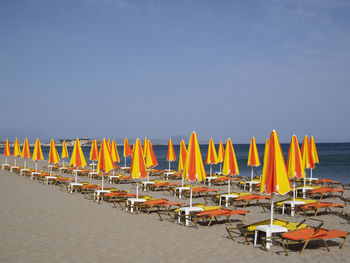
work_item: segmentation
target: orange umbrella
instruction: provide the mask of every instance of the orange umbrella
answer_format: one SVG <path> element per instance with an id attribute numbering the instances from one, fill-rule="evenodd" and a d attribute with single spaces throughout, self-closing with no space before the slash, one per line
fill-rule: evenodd
<path id="1" fill-rule="evenodd" d="M 126 167 L 126 157 L 131 156 L 132 154 L 132 150 L 129 143 L 127 138 L 125 138 L 124 141 L 124 149 L 123 153 L 124 159 L 124 167 Z"/>
<path id="2" fill-rule="evenodd" d="M 183 172 L 183 178 L 186 180 L 190 180 L 188 181 L 193 182 L 196 180 L 200 182 L 201 181 L 205 180 L 206 176 L 204 168 L 204 166 L 201 153 L 196 134 L 195 132 L 192 132 L 189 142 L 185 165 Z M 192 207 L 192 185 L 191 183 L 190 202 L 190 207 Z"/>
<path id="3" fill-rule="evenodd" d="M 72 155 L 71 156 L 70 165 L 77 169 L 75 169 L 75 181 L 77 184 L 77 170 L 78 168 L 82 168 L 87 165 L 82 149 L 78 138 L 77 140 L 76 138 L 75 143 L 73 149 Z"/>
<path id="4" fill-rule="evenodd" d="M 24 158 L 24 168 L 26 168 L 26 159 L 31 157 L 31 154 L 28 141 L 26 137 L 23 144 L 23 145 L 21 157 Z"/>
<path id="5" fill-rule="evenodd" d="M 134 179 L 145 178 L 147 177 L 147 173 L 146 168 L 143 151 L 141 145 L 141 143 L 139 139 L 137 139 L 134 146 L 131 165 L 130 171 L 131 175 Z M 136 198 L 138 198 L 138 181 L 137 183 Z"/>
<path id="6" fill-rule="evenodd" d="M 121 162 L 120 161 L 119 154 L 117 149 L 116 142 L 115 140 L 112 140 L 111 153 L 111 157 L 114 164 L 117 163 Z M 113 170 L 113 176 L 115 173 L 114 168 Z"/>
<path id="7" fill-rule="evenodd" d="M 218 161 L 220 164 L 220 175 L 222 172 L 222 161 L 223 163 L 225 153 L 222 141 L 220 141 L 218 151 Z"/>
<path id="8" fill-rule="evenodd" d="M 319 163 L 319 160 L 316 146 L 315 141 L 313 136 L 311 136 L 310 141 L 309 147 L 310 145 L 311 156 L 314 162 L 314 164 Z M 311 172 L 310 177 L 312 181 L 312 170 L 314 169 L 311 169 Z"/>
<path id="9" fill-rule="evenodd" d="M 33 152 L 32 160 L 36 162 L 36 173 L 37 171 L 37 161 L 40 160 L 44 160 L 41 147 L 40 142 L 38 137 L 36 140 L 36 141 Z"/>
<path id="10" fill-rule="evenodd" d="M 144 138 L 143 147 L 143 153 L 145 158 L 147 150 L 148 145 L 147 141 L 148 143 L 148 141 L 147 137 Z"/>
<path id="11" fill-rule="evenodd" d="M 165 160 L 169 161 L 169 171 L 171 171 L 171 163 L 172 161 L 176 161 L 176 157 L 174 149 L 171 138 L 170 138 L 168 142 L 168 146 L 167 159 Z"/>
<path id="12" fill-rule="evenodd" d="M 69 157 L 67 147 L 66 141 L 63 141 L 62 146 L 62 150 L 61 157 L 63 161 L 63 168 L 64 166 L 64 159 Z"/>
<path id="13" fill-rule="evenodd" d="M 312 181 L 312 169 L 315 168 L 315 164 L 310 150 L 309 140 L 307 135 L 305 135 L 302 145 L 301 149 L 302 161 L 304 170 L 305 169 L 310 169 L 310 184 Z M 305 177 L 304 184 L 305 184 L 306 179 Z"/>
<path id="14" fill-rule="evenodd" d="M 212 174 L 212 165 L 218 163 L 218 160 L 216 152 L 214 143 L 212 138 L 210 138 L 209 145 L 208 144 L 208 149 L 206 157 L 206 161 L 205 162 L 206 164 L 210 164 L 210 177 Z"/>
<path id="15" fill-rule="evenodd" d="M 15 157 L 15 167 L 16 165 L 16 157 L 21 155 L 21 151 L 19 143 L 17 137 L 15 140 L 13 152 L 13 156 Z"/>
<path id="16" fill-rule="evenodd" d="M 302 165 L 302 161 L 301 154 L 298 142 L 296 135 L 293 135 L 291 139 L 287 160 L 287 169 L 289 178 L 293 178 L 293 201 L 295 201 L 295 178 L 298 178 L 305 177 L 305 173 L 303 168 Z M 291 215 L 294 216 L 294 202 L 291 206 L 292 210 Z"/>
<path id="17" fill-rule="evenodd" d="M 97 144 L 97 142 L 98 141 L 94 140 L 93 139 L 90 151 L 90 155 L 89 160 L 93 161 L 92 162 L 93 170 L 94 171 L 95 164 L 96 163 L 94 162 L 99 160 L 99 152 Z"/>
<path id="18" fill-rule="evenodd" d="M 278 137 L 277 133 L 274 129 L 271 133 L 270 138 L 268 150 L 268 154 L 266 164 L 266 174 L 263 173 L 262 183 L 260 190 L 261 192 L 265 191 L 267 194 L 271 194 L 271 228 L 273 224 L 273 194 L 277 193 L 283 195 L 287 193 L 291 190 L 291 185 L 288 176 L 286 167 Z"/>
<path id="19" fill-rule="evenodd" d="M 251 166 L 251 181 L 253 181 L 253 167 L 257 167 L 261 165 L 258 153 L 256 144 L 255 139 L 253 136 L 251 139 L 249 151 L 248 158 L 247 166 Z"/>
<path id="20" fill-rule="evenodd" d="M 184 140 L 181 140 L 180 145 L 179 161 L 178 166 L 178 170 L 179 172 L 183 171 L 185 164 L 187 152 Z M 184 179 L 182 176 L 182 187 L 184 187 Z"/>
<path id="21" fill-rule="evenodd" d="M 260 179 L 261 183 L 261 185 L 264 185 L 265 183 L 266 174 L 267 162 L 268 155 L 269 149 L 269 138 L 266 139 L 266 140 L 264 152 L 264 158 L 263 160 L 264 162 L 262 174 Z M 260 188 L 260 192 L 264 191 L 263 190 L 263 188 Z"/>
<path id="22" fill-rule="evenodd" d="M 99 155 L 97 168 L 97 172 L 101 172 L 102 183 L 101 187 L 103 191 L 104 185 L 104 173 L 108 173 L 110 171 L 115 168 L 110 152 L 109 152 L 105 138 L 103 138 L 100 149 Z"/>
<path id="23" fill-rule="evenodd" d="M 230 187 L 231 183 L 230 176 L 233 175 L 239 175 L 239 170 L 233 146 L 230 138 L 227 139 L 225 153 L 223 164 L 223 175 L 227 175 L 228 177 L 228 195 L 230 195 Z"/>
<path id="24" fill-rule="evenodd" d="M 49 159 L 48 161 L 51 165 L 54 164 L 58 163 L 60 160 L 60 159 L 59 155 L 55 146 L 54 140 L 52 139 L 51 138 L 50 146 L 49 155 Z M 52 168 L 51 166 L 50 175 L 52 172 Z"/>
<path id="25" fill-rule="evenodd" d="M 148 145 L 146 148 L 146 155 L 145 160 L 146 168 L 153 168 L 158 165 L 158 162 L 155 155 L 153 150 L 153 146 L 150 140 L 147 141 Z M 147 181 L 149 181 L 149 172 L 148 170 L 147 177 Z"/>
<path id="26" fill-rule="evenodd" d="M 6 139 L 5 147 L 4 150 L 3 154 L 6 158 L 5 164 L 7 164 L 7 157 L 10 156 L 11 156 L 11 151 L 8 139 Z"/>

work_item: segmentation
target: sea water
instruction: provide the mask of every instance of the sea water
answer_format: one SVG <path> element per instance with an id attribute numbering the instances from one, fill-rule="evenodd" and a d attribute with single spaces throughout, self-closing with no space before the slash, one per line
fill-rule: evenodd
<path id="1" fill-rule="evenodd" d="M 328 178 L 342 182 L 346 184 L 350 184 L 350 143 L 316 143 L 319 159 L 319 163 L 313 171 L 313 177 L 321 179 L 324 178 Z M 247 162 L 249 149 L 249 144 L 235 144 L 233 145 L 236 156 L 240 174 L 241 175 L 249 177 L 251 172 L 251 168 L 247 166 Z M 167 145 L 153 145 L 154 152 L 159 164 L 154 168 L 159 169 L 168 169 L 170 163 L 166 161 L 167 151 Z M 174 145 L 174 148 L 177 160 L 171 163 L 171 169 L 177 170 L 178 167 L 179 145 Z M 264 144 L 257 144 L 257 146 L 261 163 L 263 164 Z M 87 162 L 89 162 L 90 146 L 82 146 L 82 149 Z M 124 166 L 123 147 L 119 145 L 118 150 L 121 162 L 116 165 Z M 282 150 L 285 160 L 287 159 L 289 144 L 281 144 Z M 208 145 L 200 145 L 203 161 L 205 161 Z M 43 155 L 45 160 L 48 160 L 49 147 L 42 147 Z M 219 171 L 220 167 L 220 163 L 212 166 L 213 173 Z M 262 166 L 255 168 L 254 174 L 261 174 Z M 127 166 L 130 166 L 131 158 L 127 156 Z M 209 174 L 210 165 L 205 165 L 205 169 Z M 69 156 L 71 155 L 73 147 L 68 147 Z M 57 149 L 60 155 L 61 153 L 61 147 L 57 145 Z M 306 171 L 308 177 L 310 177 L 310 171 L 308 168 Z M 64 162 L 69 163 L 69 157 Z M 1 154 L 4 149 L 0 149 Z M 31 152 L 33 151 L 33 147 L 31 147 Z M 218 145 L 216 145 L 216 149 L 218 149 Z"/>

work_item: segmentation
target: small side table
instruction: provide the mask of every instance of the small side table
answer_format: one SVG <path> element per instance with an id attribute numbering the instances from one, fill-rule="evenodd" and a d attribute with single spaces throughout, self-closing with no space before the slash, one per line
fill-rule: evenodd
<path id="1" fill-rule="evenodd" d="M 237 196 L 239 195 L 231 194 L 222 194 L 221 196 L 220 194 L 219 205 L 221 206 L 223 200 L 225 203 L 225 207 L 228 207 L 230 197 L 231 199 L 239 197 Z"/>
<path id="2" fill-rule="evenodd" d="M 185 221 L 185 225 L 188 226 L 191 220 L 190 217 L 190 213 L 193 212 L 202 212 L 203 210 L 203 208 L 201 207 L 183 207 L 179 209 L 178 212 L 179 217 L 178 218 L 178 222 L 181 223 L 180 217 L 181 215 L 181 213 L 185 213 L 186 218 Z"/>
<path id="3" fill-rule="evenodd" d="M 275 233 L 281 233 L 289 231 L 287 229 L 287 228 L 277 225 L 260 225 L 256 227 L 254 241 L 254 246 L 256 246 L 257 241 L 258 231 L 261 231 L 266 233 L 266 249 L 269 250 L 271 249 L 272 244 L 271 235 Z"/>

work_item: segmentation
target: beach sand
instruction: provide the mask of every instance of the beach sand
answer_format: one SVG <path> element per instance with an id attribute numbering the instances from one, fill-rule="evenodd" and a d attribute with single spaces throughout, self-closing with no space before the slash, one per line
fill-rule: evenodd
<path id="1" fill-rule="evenodd" d="M 293 250 L 287 258 L 281 247 L 273 246 L 271 252 L 266 252 L 260 243 L 257 247 L 244 244 L 242 238 L 234 242 L 228 237 L 225 227 L 229 224 L 215 224 L 209 228 L 201 226 L 197 229 L 190 227 L 185 227 L 166 220 L 160 222 L 157 214 L 131 214 L 106 203 L 99 204 L 90 200 L 85 199 L 82 194 L 70 194 L 61 190 L 59 186 L 46 185 L 17 174 L 0 170 L 0 262 L 263 262 L 347 262 L 350 257 L 350 243 L 346 244 L 344 250 L 340 250 L 335 242 L 329 242 L 332 251 L 328 253 L 324 246 L 313 246 L 309 248 L 301 256 Z M 342 230 L 350 232 L 350 226 L 344 218 L 337 215 L 321 215 L 316 218 L 325 220 L 324 227 Z M 247 217 L 245 224 L 269 218 L 269 212 L 263 213 L 260 207 L 251 206 L 247 208 L 250 212 Z M 147 194 L 157 197 L 161 196 L 170 200 L 179 200 L 168 193 L 155 193 L 151 192 Z M 296 221 L 301 221 L 303 216 L 292 218 L 288 216 L 275 215 L 276 218 L 289 219 Z M 128 188 L 134 191 L 129 185 L 116 185 L 117 188 Z M 240 223 L 232 216 L 233 226 Z M 339 203 L 339 198 L 325 200 Z M 29 167 L 34 167 L 33 162 L 27 161 Z M 4 158 L 0 158 L 0 163 L 4 163 Z M 40 166 L 48 163 L 40 162 Z M 223 187 L 222 192 L 227 188 Z M 345 194 L 349 196 L 349 191 Z"/>

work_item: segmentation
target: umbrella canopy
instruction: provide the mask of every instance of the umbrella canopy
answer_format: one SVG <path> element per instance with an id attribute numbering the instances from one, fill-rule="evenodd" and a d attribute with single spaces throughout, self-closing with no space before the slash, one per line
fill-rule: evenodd
<path id="1" fill-rule="evenodd" d="M 108 143 L 106 143 L 108 151 L 111 153 L 111 143 L 109 138 L 107 142 Z"/>
<path id="2" fill-rule="evenodd" d="M 62 148 L 61 158 L 64 159 L 64 158 L 68 158 L 69 156 L 68 152 L 67 147 L 66 141 L 63 141 Z"/>
<path id="3" fill-rule="evenodd" d="M 273 194 L 276 193 L 283 195 L 287 193 L 291 190 L 291 185 L 288 176 L 286 167 L 278 137 L 277 133 L 274 129 L 271 133 L 270 138 L 268 154 L 266 165 L 266 172 L 263 176 L 263 180 L 264 184 L 261 184 L 261 192 L 265 191 L 268 194 L 272 194 L 271 203 L 271 226 L 273 223 Z"/>
<path id="4" fill-rule="evenodd" d="M 185 165 L 183 172 L 183 178 L 192 182 L 196 180 L 200 182 L 201 181 L 205 180 L 206 176 L 205 169 L 204 171 L 204 166 L 201 153 L 196 134 L 195 132 L 192 132 L 189 142 Z M 190 203 L 190 207 L 192 207 L 192 184 L 191 186 Z"/>
<path id="5" fill-rule="evenodd" d="M 167 159 L 166 159 L 169 163 L 169 172 L 171 169 L 171 163 L 172 161 L 176 161 L 176 157 L 174 149 L 171 138 L 170 138 L 168 142 L 168 146 Z"/>
<path id="6" fill-rule="evenodd" d="M 179 161 L 178 166 L 178 170 L 179 172 L 183 171 L 185 164 L 187 152 L 184 140 L 181 140 L 180 145 Z"/>
<path id="7" fill-rule="evenodd" d="M 23 157 L 21 158 L 30 158 L 31 156 L 31 154 L 28 141 L 26 137 L 23 144 L 22 152 L 21 156 Z"/>
<path id="8" fill-rule="evenodd" d="M 225 153 L 224 148 L 222 141 L 220 141 L 218 151 L 217 158 L 218 156 L 218 163 L 220 163 L 220 175 L 222 172 L 222 161 L 223 163 Z"/>
<path id="9" fill-rule="evenodd" d="M 120 161 L 119 154 L 117 148 L 116 141 L 114 140 L 112 140 L 111 153 L 111 155 L 113 163 L 119 163 Z"/>
<path id="10" fill-rule="evenodd" d="M 251 139 L 249 151 L 248 158 L 247 166 L 251 166 L 251 180 L 253 180 L 253 167 L 257 167 L 261 165 L 258 153 L 256 144 L 255 139 L 253 136 Z"/>
<path id="11" fill-rule="evenodd" d="M 153 168 L 158 165 L 158 162 L 155 155 L 153 150 L 153 146 L 150 140 L 148 140 L 148 147 L 146 147 L 147 153 L 146 151 L 145 163 L 147 168 Z"/>
<path id="12" fill-rule="evenodd" d="M 98 159 L 97 172 L 101 172 L 102 175 L 101 180 L 102 178 L 102 183 L 101 187 L 103 191 L 104 183 L 104 173 L 107 173 L 115 168 L 111 155 L 108 149 L 107 144 L 105 139 L 103 139 L 101 145 Z"/>
<path id="13" fill-rule="evenodd" d="M 37 160 L 44 160 L 41 147 L 40 143 L 39 138 L 37 138 L 35 144 L 33 152 L 32 160 L 35 161 L 36 161 L 36 172 L 37 170 Z"/>
<path id="14" fill-rule="evenodd" d="M 310 149 L 312 158 L 314 162 L 314 164 L 319 163 L 319 159 L 316 146 L 315 141 L 313 136 L 311 136 L 310 141 Z"/>
<path id="15" fill-rule="evenodd" d="M 209 145 L 208 144 L 208 149 L 205 162 L 206 164 L 210 164 L 210 177 L 212 174 L 212 165 L 218 163 L 217 156 L 214 143 L 212 138 L 210 138 Z"/>
<path id="16" fill-rule="evenodd" d="M 315 165 L 311 154 L 308 137 L 309 136 L 305 135 L 302 146 L 301 151 L 303 166 L 304 169 L 311 169 L 315 168 Z"/>
<path id="17" fill-rule="evenodd" d="M 146 155 L 148 144 L 148 140 L 146 136 L 144 139 L 143 146 L 143 150 L 144 158 Z"/>
<path id="18" fill-rule="evenodd" d="M 7 157 L 10 156 L 11 156 L 11 151 L 8 139 L 6 139 L 6 141 L 3 154 L 6 158 L 6 162 L 5 162 L 7 165 Z"/>
<path id="19" fill-rule="evenodd" d="M 124 149 L 123 153 L 124 159 L 124 167 L 126 167 L 126 159 L 127 157 L 132 155 L 132 150 L 129 143 L 127 138 L 125 138 L 124 141 Z"/>
<path id="20" fill-rule="evenodd" d="M 264 185 L 265 183 L 266 174 L 267 162 L 268 155 L 269 149 L 269 142 L 270 142 L 268 138 L 266 140 L 264 152 L 264 157 L 263 161 L 264 161 L 263 169 L 261 177 L 261 185 Z M 260 188 L 260 192 L 263 192 L 264 188 Z"/>
<path id="21" fill-rule="evenodd" d="M 131 165 L 130 171 L 131 175 L 134 179 L 145 178 L 147 177 L 147 173 L 146 168 L 143 151 L 141 145 L 141 143 L 139 139 L 137 139 L 134 146 Z M 138 199 L 138 182 L 137 184 L 137 191 L 136 195 Z"/>
<path id="22" fill-rule="evenodd" d="M 48 162 L 51 164 L 55 164 L 59 162 L 60 160 L 60 158 L 56 148 L 55 143 L 53 139 L 51 139 L 50 146 L 49 154 L 49 158 Z"/>
<path id="23" fill-rule="evenodd" d="M 226 143 L 226 146 L 223 164 L 223 175 L 229 176 L 228 177 L 228 194 L 230 194 L 230 184 L 231 186 L 230 177 L 232 175 L 239 175 L 239 170 L 233 146 L 230 138 L 229 137 Z"/>
<path id="24" fill-rule="evenodd" d="M 13 152 L 13 156 L 15 157 L 19 156 L 21 155 L 21 151 L 19 143 L 17 137 L 15 140 Z M 15 167 L 16 165 L 16 158 L 15 159 Z"/>
<path id="25" fill-rule="evenodd" d="M 78 138 L 77 140 L 76 138 L 75 143 L 73 149 L 73 150 L 70 161 L 70 165 L 76 168 L 81 168 L 87 165 L 80 143 Z M 77 182 L 77 171 L 75 171 L 75 182 Z"/>
<path id="26" fill-rule="evenodd" d="M 97 142 L 98 141 L 94 140 L 93 139 L 91 147 L 89 160 L 94 161 L 98 161 L 99 159 L 99 152 L 97 144 Z"/>

